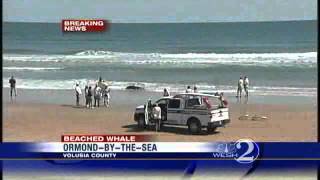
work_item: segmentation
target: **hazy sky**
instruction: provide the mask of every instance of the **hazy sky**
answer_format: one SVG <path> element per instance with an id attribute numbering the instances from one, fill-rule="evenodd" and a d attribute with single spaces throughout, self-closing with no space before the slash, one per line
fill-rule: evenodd
<path id="1" fill-rule="evenodd" d="M 3 0 L 3 15 L 4 21 L 45 22 L 59 22 L 63 19 L 68 18 L 100 18 L 109 20 L 112 22 L 128 22 L 132 23 L 139 22 L 203 22 L 248 21 L 268 21 L 291 20 L 304 20 L 317 19 L 317 0 Z"/>

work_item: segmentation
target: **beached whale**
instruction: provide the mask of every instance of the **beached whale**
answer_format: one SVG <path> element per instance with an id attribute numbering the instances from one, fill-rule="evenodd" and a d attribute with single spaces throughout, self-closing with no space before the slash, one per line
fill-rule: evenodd
<path id="1" fill-rule="evenodd" d="M 144 90 L 144 87 L 134 85 L 130 85 L 125 88 L 128 90 Z"/>

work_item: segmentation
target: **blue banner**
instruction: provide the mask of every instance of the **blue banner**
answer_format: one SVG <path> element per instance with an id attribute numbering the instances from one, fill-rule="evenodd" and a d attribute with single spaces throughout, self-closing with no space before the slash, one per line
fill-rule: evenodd
<path id="1" fill-rule="evenodd" d="M 290 142 L 286 143 L 282 142 L 265 142 L 263 143 L 255 143 L 251 150 L 247 143 L 241 145 L 232 143 L 220 143 L 218 148 L 229 150 L 228 153 L 222 153 L 215 148 L 210 152 L 205 152 L 131 152 L 53 152 L 39 151 L 37 152 L 29 150 L 37 143 L 4 143 L 0 144 L 0 159 L 98 159 L 145 159 L 143 158 L 152 159 L 224 159 L 235 159 L 242 157 L 245 159 L 250 156 L 254 159 L 267 160 L 277 159 L 300 160 L 320 160 L 320 143 L 300 143 Z M 175 147 L 177 151 L 179 151 L 179 147 Z M 210 142 L 207 146 L 211 146 Z M 217 142 L 213 145 L 217 146 Z M 232 151 L 232 148 L 237 150 Z"/>
<path id="2" fill-rule="evenodd" d="M 3 163 L 3 171 L 12 174 L 23 172 L 34 173 L 36 174 L 40 172 L 50 174 L 70 172 L 72 174 L 91 172 L 117 173 L 121 174 L 124 171 L 138 173 L 153 172 L 166 173 L 170 172 L 179 173 L 183 176 L 190 176 L 200 172 L 221 173 L 222 168 L 225 174 L 237 172 L 242 177 L 248 176 L 254 172 L 291 172 L 295 170 L 309 171 L 315 173 L 320 164 L 320 144 L 318 143 L 273 142 L 255 143 L 251 144 L 247 142 L 220 142 L 218 143 L 206 143 L 204 152 L 178 152 L 62 152 L 54 146 L 46 149 L 37 149 L 39 143 L 4 143 L 0 144 L 0 158 Z M 175 147 L 175 151 L 179 151 L 179 147 Z M 208 152 L 211 148 L 213 152 Z M 235 153 L 236 157 L 232 157 Z M 158 150 L 161 150 L 160 145 Z"/>

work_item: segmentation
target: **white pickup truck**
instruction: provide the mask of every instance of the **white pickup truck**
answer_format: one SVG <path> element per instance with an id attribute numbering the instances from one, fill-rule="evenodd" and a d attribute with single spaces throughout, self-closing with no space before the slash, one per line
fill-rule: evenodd
<path id="1" fill-rule="evenodd" d="M 225 126 L 226 124 L 230 122 L 229 109 L 228 111 L 227 103 L 217 96 L 207 94 L 193 93 L 183 93 L 168 97 L 163 97 L 158 100 L 154 103 L 148 105 L 149 113 L 155 104 L 159 105 L 161 109 L 161 125 L 188 126 L 189 132 L 192 134 L 199 134 L 203 127 L 205 127 L 209 133 L 213 132 L 219 127 Z M 134 120 L 138 123 L 139 128 L 144 128 L 149 125 L 154 125 L 151 114 L 149 116 L 148 120 L 146 120 L 145 115 L 145 109 L 147 105 L 141 105 L 135 108 Z"/>

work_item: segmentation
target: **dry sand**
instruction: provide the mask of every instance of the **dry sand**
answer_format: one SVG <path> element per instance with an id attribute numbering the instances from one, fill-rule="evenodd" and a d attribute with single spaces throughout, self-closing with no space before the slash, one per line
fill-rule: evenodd
<path id="1" fill-rule="evenodd" d="M 66 134 L 148 134 L 155 135 L 157 141 L 235 141 L 242 138 L 250 138 L 256 141 L 316 141 L 317 135 L 317 108 L 313 105 L 303 105 L 299 106 L 256 104 L 245 105 L 231 104 L 230 107 L 231 123 L 224 128 L 218 128 L 217 132 L 213 134 L 207 134 L 204 129 L 202 135 L 189 135 L 186 127 L 164 127 L 161 132 L 155 132 L 153 128 L 142 131 L 138 129 L 133 119 L 134 107 L 123 107 L 117 106 L 109 108 L 102 107 L 94 109 L 78 108 L 71 105 L 38 104 L 22 103 L 5 103 L 3 111 L 3 135 L 4 141 L 23 141 L 27 142 L 46 141 L 60 141 L 61 135 Z M 246 120 L 239 120 L 239 116 L 247 114 L 251 117 L 255 115 L 265 116 L 269 119 L 255 121 L 250 118 Z"/>

